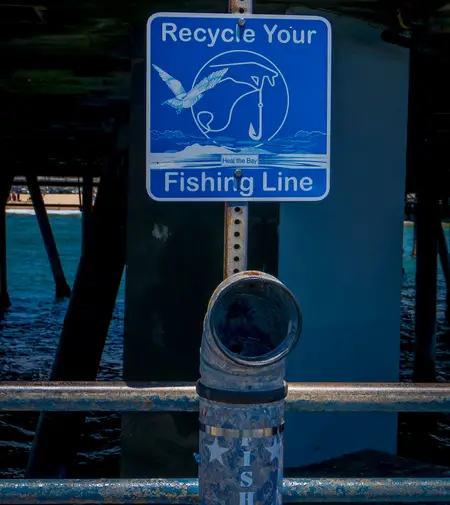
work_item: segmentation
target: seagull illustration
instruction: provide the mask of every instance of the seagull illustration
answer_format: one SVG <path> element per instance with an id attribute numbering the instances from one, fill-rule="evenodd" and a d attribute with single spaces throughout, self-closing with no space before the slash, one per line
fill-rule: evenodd
<path id="1" fill-rule="evenodd" d="M 167 104 L 174 108 L 178 114 L 181 113 L 182 109 L 190 108 L 201 99 L 205 92 L 215 87 L 221 80 L 228 70 L 228 68 L 224 68 L 220 70 L 215 71 L 203 79 L 188 92 L 186 92 L 181 82 L 177 80 L 157 66 L 153 64 L 152 66 L 156 69 L 161 78 L 174 93 L 175 97 L 163 102 L 162 105 Z"/>

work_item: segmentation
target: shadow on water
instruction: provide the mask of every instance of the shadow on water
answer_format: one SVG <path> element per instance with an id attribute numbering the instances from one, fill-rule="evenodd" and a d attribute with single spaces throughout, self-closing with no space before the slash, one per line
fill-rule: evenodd
<path id="1" fill-rule="evenodd" d="M 12 305 L 0 323 L 0 380 L 9 381 L 48 380 L 67 306 L 67 300 L 55 301 L 51 273 L 34 215 L 7 215 L 8 241 L 8 280 Z M 113 413 L 89 414 L 82 438 L 75 477 L 117 477 L 119 473 L 120 439 L 120 416 Z M 400 414 L 399 421 L 399 450 L 402 455 L 446 465 L 449 461 L 450 419 L 448 415 L 413 414 Z M 0 413 L 0 478 L 22 478 L 38 417 L 36 413 Z M 415 260 L 411 258 L 413 231 L 411 226 L 406 225 L 404 235 L 404 284 L 402 292 L 400 377 L 402 381 L 410 382 L 412 377 L 414 329 L 414 288 Z M 81 223 L 80 214 L 72 215 L 50 215 L 51 221 L 68 282 L 71 286 L 75 276 L 81 245 Z M 122 370 L 124 298 L 124 283 L 122 283 L 98 376 L 99 380 L 122 380 Z M 442 272 L 439 272 L 437 366 L 438 380 L 444 382 L 449 380 L 450 336 L 450 322 L 445 320 L 445 287 Z M 450 230 L 446 228 L 447 237 Z"/>

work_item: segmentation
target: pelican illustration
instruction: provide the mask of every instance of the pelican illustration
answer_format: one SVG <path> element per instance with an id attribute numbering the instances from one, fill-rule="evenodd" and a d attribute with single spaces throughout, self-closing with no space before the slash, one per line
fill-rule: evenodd
<path id="1" fill-rule="evenodd" d="M 186 92 L 181 82 L 177 80 L 157 66 L 153 64 L 152 66 L 156 69 L 161 78 L 174 93 L 175 97 L 161 103 L 162 105 L 167 104 L 174 108 L 178 115 L 184 109 L 190 108 L 198 102 L 206 91 L 215 87 L 221 80 L 228 70 L 228 68 L 224 68 L 220 70 L 215 71 L 203 79 L 188 92 Z"/>

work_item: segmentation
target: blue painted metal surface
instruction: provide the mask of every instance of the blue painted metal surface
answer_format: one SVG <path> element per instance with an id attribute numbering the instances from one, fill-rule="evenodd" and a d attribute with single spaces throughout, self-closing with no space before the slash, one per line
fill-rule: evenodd
<path id="1" fill-rule="evenodd" d="M 329 191 L 331 71 L 331 25 L 326 19 L 315 16 L 265 16 L 242 14 L 159 13 L 149 18 L 147 35 L 147 190 L 154 199 L 169 201 L 240 201 L 265 200 L 278 201 L 319 200 L 325 198 Z"/>
<path id="2" fill-rule="evenodd" d="M 0 381 L 0 411 L 134 411 L 146 411 L 159 412 L 164 411 L 195 412 L 199 410 L 199 399 L 196 393 L 194 383 L 154 383 L 132 384 L 121 382 L 4 382 Z M 374 411 L 397 412 L 450 412 L 450 384 L 441 383 L 421 384 L 397 383 L 333 383 L 288 383 L 288 395 L 286 399 L 286 411 Z"/>
<path id="3" fill-rule="evenodd" d="M 199 468 L 199 501 L 201 505 L 282 505 L 284 402 L 286 391 L 284 379 L 286 355 L 295 347 L 300 335 L 302 323 L 300 310 L 292 293 L 276 278 L 261 272 L 242 272 L 229 277 L 220 284 L 212 295 L 206 314 L 200 357 L 200 378 L 197 390 L 200 397 Z"/>
<path id="4" fill-rule="evenodd" d="M 167 480 L 163 479 L 42 480 L 14 480 L 0 480 L 0 504 L 10 505 L 29 504 L 51 505 L 66 504 L 138 504 L 198 504 L 198 479 Z M 340 503 L 344 502 L 363 503 L 389 502 L 393 503 L 448 502 L 450 495 L 450 479 L 326 479 L 315 479 L 289 478 L 283 480 L 283 503 Z"/>

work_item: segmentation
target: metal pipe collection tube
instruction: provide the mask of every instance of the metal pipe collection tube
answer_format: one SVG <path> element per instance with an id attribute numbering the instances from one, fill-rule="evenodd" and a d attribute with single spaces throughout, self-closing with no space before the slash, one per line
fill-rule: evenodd
<path id="1" fill-rule="evenodd" d="M 0 505 L 61 505 L 65 504 L 76 505 L 102 504 L 106 503 L 111 505 L 198 504 L 198 479 L 192 479 L 78 479 L 74 480 L 54 479 L 13 479 L 0 481 Z M 285 503 L 376 503 L 387 502 L 391 503 L 448 502 L 450 494 L 450 478 L 415 478 L 375 479 L 359 478 L 355 479 L 327 478 L 288 478 L 283 480 L 283 498 Z"/>
<path id="2" fill-rule="evenodd" d="M 198 411 L 199 399 L 193 383 L 154 383 L 130 384 L 122 382 L 0 382 L 0 411 L 122 411 L 143 411 L 160 412 L 164 411 L 193 412 Z M 450 384 L 446 383 L 416 384 L 404 383 L 288 383 L 288 392 L 285 408 L 289 411 L 374 411 L 397 412 L 450 412 Z"/>
<path id="3" fill-rule="evenodd" d="M 238 273 L 229 277 L 220 284 L 212 295 L 205 317 L 200 356 L 200 378 L 198 382 L 200 432 L 199 437 L 200 454 L 199 473 L 199 501 L 201 505 L 280 505 L 282 501 L 284 405 L 287 389 L 284 379 L 285 369 L 284 359 L 295 346 L 300 335 L 302 320 L 300 310 L 291 292 L 277 279 L 267 274 L 253 271 Z"/>

